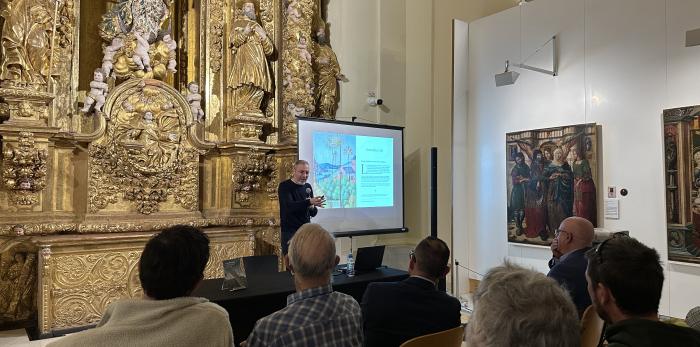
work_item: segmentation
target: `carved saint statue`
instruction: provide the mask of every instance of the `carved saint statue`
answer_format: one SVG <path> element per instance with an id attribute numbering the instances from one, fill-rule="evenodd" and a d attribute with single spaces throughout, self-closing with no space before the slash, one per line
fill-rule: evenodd
<path id="1" fill-rule="evenodd" d="M 50 3 L 34 0 L 17 0 L 1 7 L 5 7 L 1 14 L 5 21 L 2 30 L 2 54 L 0 54 L 0 80 L 8 80 L 25 84 L 45 84 L 49 69 L 49 60 L 51 49 L 52 18 Z"/>
<path id="2" fill-rule="evenodd" d="M 338 81 L 344 77 L 341 73 L 339 64 L 336 55 L 328 43 L 325 27 L 322 26 L 317 29 L 316 36 L 318 41 L 316 59 L 316 69 L 318 74 L 317 99 L 317 108 L 320 112 L 322 117 L 330 119 L 334 118 L 337 108 Z"/>
<path id="3" fill-rule="evenodd" d="M 272 40 L 268 37 L 261 25 L 256 22 L 256 16 L 254 4 L 246 1 L 242 6 L 242 16 L 234 21 L 230 39 L 233 56 L 233 63 L 228 86 L 232 91 L 235 115 L 245 115 L 262 116 L 261 103 L 265 93 L 272 93 L 272 81 L 267 57 L 273 53 L 274 48 Z"/>

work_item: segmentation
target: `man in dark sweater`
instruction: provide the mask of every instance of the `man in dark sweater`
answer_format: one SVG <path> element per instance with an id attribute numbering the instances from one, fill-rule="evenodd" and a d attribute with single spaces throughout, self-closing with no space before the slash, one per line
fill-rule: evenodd
<path id="1" fill-rule="evenodd" d="M 635 239 L 623 236 L 606 240 L 585 254 L 589 262 L 586 274 L 589 295 L 599 316 L 609 324 L 605 332 L 605 337 L 609 347 L 628 347 L 662 346 L 669 347 L 700 347 L 700 333 L 692 329 L 660 322 L 658 318 L 658 308 L 664 280 L 664 276 L 658 253 Z"/>
<path id="2" fill-rule="evenodd" d="M 294 165 L 292 178 L 284 181 L 279 184 L 278 191 L 278 197 L 280 209 L 281 241 L 282 254 L 286 256 L 288 248 L 288 244 L 297 229 L 302 225 L 310 222 L 311 217 L 316 216 L 318 207 L 323 207 L 325 202 L 325 197 L 314 197 L 312 188 L 310 184 L 306 182 L 309 175 L 309 163 L 304 160 L 298 160 Z"/>

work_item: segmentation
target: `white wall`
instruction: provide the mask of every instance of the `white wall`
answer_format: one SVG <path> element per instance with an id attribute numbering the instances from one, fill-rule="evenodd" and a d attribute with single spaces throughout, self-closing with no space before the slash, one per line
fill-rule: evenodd
<path id="1" fill-rule="evenodd" d="M 455 112 L 454 117 L 466 117 L 466 156 L 454 159 L 463 162 L 467 169 L 463 175 L 455 175 L 455 188 L 464 185 L 463 191 L 455 191 L 454 196 L 463 195 L 465 199 L 455 199 L 455 213 L 465 213 L 467 222 L 463 228 L 455 227 L 454 232 L 466 232 L 468 240 L 464 246 L 469 250 L 469 267 L 482 273 L 506 259 L 547 272 L 548 248 L 508 244 L 506 236 L 506 201 L 505 134 L 514 131 L 588 122 L 595 122 L 602 126 L 602 180 L 597 182 L 600 193 L 609 185 L 628 189 L 631 193 L 620 201 L 620 220 L 602 220 L 602 227 L 613 230 L 629 230 L 632 236 L 657 249 L 663 260 L 667 259 L 662 142 L 662 109 L 700 104 L 700 47 L 684 47 L 685 31 L 699 27 L 700 1 L 694 0 L 536 0 L 469 24 L 468 115 Z M 689 308 L 700 305 L 700 268 L 681 264 L 669 264 L 665 260 L 666 279 L 660 310 L 662 314 L 683 318 Z M 518 61 L 529 55 L 554 34 L 559 35 L 559 77 L 554 77 L 523 70 L 515 85 L 495 88 L 494 74 L 502 72 L 504 60 Z M 543 53 L 528 60 L 529 65 L 546 66 L 547 54 Z"/>

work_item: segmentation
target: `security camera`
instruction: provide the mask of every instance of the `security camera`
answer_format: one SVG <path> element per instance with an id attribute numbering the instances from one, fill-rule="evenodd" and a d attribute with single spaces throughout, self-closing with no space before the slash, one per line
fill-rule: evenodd
<path id="1" fill-rule="evenodd" d="M 367 103 L 371 106 L 373 107 L 384 104 L 383 103 L 383 99 L 379 98 L 376 97 L 376 93 L 370 91 L 368 94 Z"/>

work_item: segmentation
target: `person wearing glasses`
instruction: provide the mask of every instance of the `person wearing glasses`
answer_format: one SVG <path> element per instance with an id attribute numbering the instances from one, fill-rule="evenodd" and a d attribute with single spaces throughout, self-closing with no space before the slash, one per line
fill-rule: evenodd
<path id="1" fill-rule="evenodd" d="M 594 236 L 594 228 L 591 222 L 586 219 L 579 217 L 570 217 L 563 220 L 555 232 L 555 237 L 551 245 L 553 256 L 549 263 L 550 270 L 547 276 L 554 279 L 563 287 L 568 291 L 577 309 L 580 317 L 583 312 L 591 303 L 587 290 L 587 285 L 585 274 L 587 264 L 585 253 L 590 249 Z"/>
<path id="2" fill-rule="evenodd" d="M 380 282 L 370 283 L 365 291 L 361 305 L 362 311 L 365 346 L 397 346 L 412 338 L 457 327 L 460 325 L 460 303 L 457 299 L 437 289 L 438 280 L 446 275 L 450 269 L 448 265 L 450 250 L 445 242 L 435 237 L 427 237 L 416 246 L 415 251 L 410 251 L 408 270 L 411 277 L 399 282 Z"/>
<path id="3" fill-rule="evenodd" d="M 636 346 L 644 346 L 687 347 L 700 346 L 700 332 L 688 328 L 660 322 L 658 316 L 658 308 L 664 280 L 664 273 L 658 253 L 635 239 L 625 236 L 621 236 L 608 239 L 586 253 L 588 264 L 586 274 L 589 295 L 598 314 L 608 325 L 605 331 L 605 336 L 609 347 Z"/>

